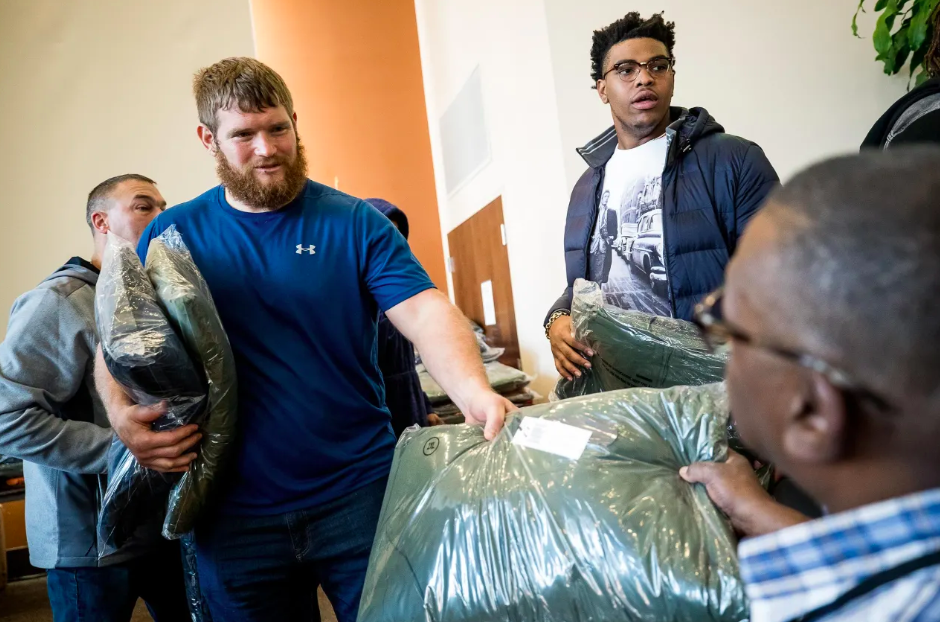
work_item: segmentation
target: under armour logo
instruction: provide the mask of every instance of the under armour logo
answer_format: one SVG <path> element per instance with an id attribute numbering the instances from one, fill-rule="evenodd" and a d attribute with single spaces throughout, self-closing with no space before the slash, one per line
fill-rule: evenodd
<path id="1" fill-rule="evenodd" d="M 310 255 L 314 255 L 316 246 L 312 245 L 308 247 L 304 247 L 301 243 L 296 246 L 296 254 L 302 254 L 305 252 L 309 253 Z"/>

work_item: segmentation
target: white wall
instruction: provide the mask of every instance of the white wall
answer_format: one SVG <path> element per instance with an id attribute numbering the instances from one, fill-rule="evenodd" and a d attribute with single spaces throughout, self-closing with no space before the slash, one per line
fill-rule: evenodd
<path id="1" fill-rule="evenodd" d="M 675 105 L 705 107 L 728 131 L 759 143 L 784 180 L 807 164 L 833 154 L 856 150 L 873 122 L 905 91 L 906 81 L 901 77 L 889 78 L 882 73 L 881 64 L 875 62 L 871 38 L 874 22 L 871 12 L 858 20 L 864 39 L 853 38 L 850 27 L 857 0 L 789 0 L 782 2 L 735 0 L 635 0 L 627 5 L 618 0 L 544 0 L 546 11 L 568 183 L 571 188 L 586 166 L 574 150 L 612 124 L 609 109 L 601 104 L 590 80 L 591 33 L 635 9 L 645 16 L 664 10 L 666 19 L 676 23 L 676 48 L 677 67 Z"/>
<path id="2" fill-rule="evenodd" d="M 498 195 L 502 195 L 520 343 L 526 372 L 541 374 L 536 388 L 544 392 L 556 378 L 549 348 L 540 326 L 545 312 L 564 286 L 563 227 L 569 192 L 586 166 L 574 150 L 611 125 L 609 111 L 590 88 L 591 33 L 635 9 L 645 16 L 663 10 L 677 25 L 677 105 L 706 107 L 729 132 L 754 140 L 763 147 L 783 179 L 805 165 L 828 155 L 856 150 L 871 125 L 905 90 L 906 80 L 884 76 L 874 57 L 870 36 L 874 23 L 870 13 L 859 21 L 865 40 L 854 39 L 849 28 L 857 0 L 791 0 L 771 3 L 742 0 L 637 0 L 626 5 L 618 0 L 415 0 L 428 111 L 444 235 Z M 477 64 L 482 70 L 485 111 L 493 154 L 492 163 L 453 197 L 446 196 L 437 121 Z"/>
<path id="3" fill-rule="evenodd" d="M 519 339 L 525 371 L 539 376 L 533 386 L 544 394 L 551 388 L 555 373 L 541 324 L 549 305 L 564 288 L 564 264 L 561 250 L 567 195 L 557 112 L 544 9 L 541 0 L 415 0 L 429 122 L 445 248 L 447 233 L 498 196 L 502 196 Z M 484 105 L 492 154 L 492 162 L 452 197 L 446 195 L 438 120 L 478 64 L 480 68 Z"/>
<path id="4" fill-rule="evenodd" d="M 6 314 L 16 296 L 29 289 L 73 255 L 91 256 L 91 236 L 83 216 L 87 193 L 99 182 L 118 173 L 137 172 L 155 179 L 170 205 L 192 198 L 215 183 L 214 165 L 195 139 L 196 113 L 191 93 L 191 77 L 197 69 L 229 55 L 254 55 L 248 0 L 163 0 L 159 2 L 28 0 L 0 1 L 0 93 L 3 99 L 0 132 L 5 144 L 0 151 L 0 204 L 3 225 L 0 230 L 0 314 Z M 6 320 L 0 321 L 0 337 L 6 330 Z"/>

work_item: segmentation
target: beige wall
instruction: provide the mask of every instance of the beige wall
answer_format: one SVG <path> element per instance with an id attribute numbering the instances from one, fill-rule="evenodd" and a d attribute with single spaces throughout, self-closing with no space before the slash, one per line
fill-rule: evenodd
<path id="1" fill-rule="evenodd" d="M 136 171 L 155 179 L 170 205 L 189 199 L 216 183 L 212 161 L 195 140 L 196 114 L 190 90 L 192 74 L 199 68 L 226 56 L 254 54 L 248 0 L 165 0 L 155 1 L 95 0 L 79 2 L 56 0 L 1 0 L 0 5 L 0 183 L 0 312 L 6 313 L 16 296 L 33 286 L 72 255 L 90 256 L 91 238 L 84 220 L 84 204 L 89 190 L 106 177 Z M 0 321 L 0 337 L 6 330 L 6 320 Z"/>

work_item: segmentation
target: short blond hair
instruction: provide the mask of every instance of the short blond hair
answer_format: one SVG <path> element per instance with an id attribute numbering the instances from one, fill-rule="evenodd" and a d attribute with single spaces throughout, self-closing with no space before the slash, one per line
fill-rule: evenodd
<path id="1" fill-rule="evenodd" d="M 197 72 L 193 81 L 193 90 L 197 105 L 199 119 L 214 135 L 217 130 L 217 111 L 236 109 L 242 112 L 259 112 L 264 109 L 283 106 L 289 115 L 294 115 L 292 97 L 284 81 L 278 73 L 260 61 L 247 57 L 230 57 L 222 60 Z"/>

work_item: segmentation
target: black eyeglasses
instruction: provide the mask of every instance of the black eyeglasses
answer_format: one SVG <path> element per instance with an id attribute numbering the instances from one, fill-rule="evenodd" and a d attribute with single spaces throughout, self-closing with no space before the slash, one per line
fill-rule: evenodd
<path id="1" fill-rule="evenodd" d="M 849 374 L 817 357 L 772 344 L 749 335 L 725 321 L 722 308 L 723 288 L 718 288 L 695 307 L 693 321 L 699 329 L 708 349 L 713 351 L 726 346 L 733 340 L 770 352 L 820 374 L 841 391 L 855 395 L 870 402 L 882 411 L 892 410 L 889 403 L 854 381 Z"/>
<path id="2" fill-rule="evenodd" d="M 675 64 L 675 58 L 657 57 L 646 62 L 640 63 L 633 61 L 624 61 L 616 64 L 602 76 L 604 80 L 610 72 L 616 71 L 619 78 L 625 82 L 631 82 L 638 76 L 641 68 L 644 68 L 651 77 L 656 78 L 664 76 Z"/>

